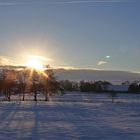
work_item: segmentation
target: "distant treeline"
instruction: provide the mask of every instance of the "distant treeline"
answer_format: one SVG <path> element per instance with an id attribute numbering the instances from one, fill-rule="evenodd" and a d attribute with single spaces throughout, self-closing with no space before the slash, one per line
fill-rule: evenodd
<path id="1" fill-rule="evenodd" d="M 11 95 L 17 95 L 21 98 L 19 99 L 25 101 L 25 95 L 28 94 L 32 94 L 34 97 L 34 101 L 37 101 L 37 95 L 40 93 L 44 95 L 44 101 L 48 101 L 50 96 L 54 94 L 63 94 L 65 90 L 66 91 L 73 91 L 90 92 L 94 92 L 98 93 L 103 92 L 109 92 L 114 94 L 114 93 L 118 91 L 108 89 L 109 85 L 113 85 L 110 82 L 106 81 L 74 81 L 64 80 L 58 81 L 52 69 L 48 66 L 45 67 L 47 68 L 43 71 L 37 71 L 33 69 L 21 68 L 23 69 L 15 70 L 9 70 L 5 69 L 1 70 L 0 75 L 0 96 L 5 96 L 5 100 L 10 101 L 11 99 Z M 126 92 L 133 93 L 140 93 L 140 81 L 136 81 L 132 82 L 127 81 L 121 84 L 125 85 L 129 85 L 128 87 L 128 91 Z"/>
<path id="2" fill-rule="evenodd" d="M 64 90 L 70 91 L 74 91 L 89 92 L 99 92 L 106 91 L 107 89 L 107 85 L 111 85 L 112 84 L 107 81 L 82 81 L 78 82 L 74 81 L 64 80 L 62 81 L 60 81 L 60 85 L 64 88 Z"/>
<path id="3" fill-rule="evenodd" d="M 140 93 L 140 81 L 136 81 L 132 82 L 129 86 L 128 92 L 129 91 L 131 93 Z"/>
<path id="4" fill-rule="evenodd" d="M 103 92 L 118 92 L 114 90 L 116 89 L 112 90 L 111 90 L 108 88 L 110 84 L 111 85 L 114 86 L 108 81 L 81 81 L 79 82 L 67 80 L 62 80 L 64 81 L 60 81 L 60 85 L 62 86 L 64 90 L 69 91 L 74 91 L 89 92 L 94 92 L 98 93 Z M 132 82 L 126 81 L 122 83 L 122 85 L 126 85 L 128 86 L 128 90 L 126 91 L 118 91 L 121 92 L 136 93 L 140 93 L 140 81 L 134 81 Z"/>

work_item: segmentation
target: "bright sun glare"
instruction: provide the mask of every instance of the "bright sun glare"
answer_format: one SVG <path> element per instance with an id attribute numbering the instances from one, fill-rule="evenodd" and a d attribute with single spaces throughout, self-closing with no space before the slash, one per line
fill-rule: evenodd
<path id="1" fill-rule="evenodd" d="M 34 56 L 33 57 L 29 57 L 29 59 L 27 61 L 27 65 L 30 69 L 31 68 L 38 70 L 43 70 L 43 65 L 41 61 L 38 57 Z"/>

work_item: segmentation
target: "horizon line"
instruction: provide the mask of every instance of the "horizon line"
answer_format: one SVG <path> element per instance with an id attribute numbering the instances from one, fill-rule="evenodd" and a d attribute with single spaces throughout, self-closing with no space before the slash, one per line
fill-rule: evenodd
<path id="1" fill-rule="evenodd" d="M 76 68 L 72 67 L 74 68 L 60 67 L 56 67 L 52 66 L 51 68 L 55 70 L 61 70 L 59 69 L 68 70 L 86 70 L 99 71 L 107 71 L 118 72 L 122 72 L 135 73 L 139 74 L 140 72 L 140 71 L 136 71 L 124 70 L 116 70 L 118 69 L 114 70 L 108 70 L 93 68 Z M 0 69 L 3 67 L 7 68 L 5 67 L 11 67 L 12 68 L 13 67 L 18 69 L 19 68 L 26 68 L 29 66 L 23 65 L 0 65 Z"/>

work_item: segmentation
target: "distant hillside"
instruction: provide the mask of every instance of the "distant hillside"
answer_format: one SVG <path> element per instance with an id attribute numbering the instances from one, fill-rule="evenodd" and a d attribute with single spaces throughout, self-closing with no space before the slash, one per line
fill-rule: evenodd
<path id="1" fill-rule="evenodd" d="M 83 69 L 79 70 L 72 69 L 70 70 L 60 69 L 56 69 L 55 72 L 57 77 L 61 80 L 61 79 L 64 80 L 66 79 L 71 80 L 77 80 L 75 81 L 84 80 L 105 80 L 109 81 L 114 84 L 118 84 L 122 83 L 122 82 L 127 80 L 129 81 L 140 80 L 140 75 L 139 73 L 135 73 L 123 71 L 109 71 L 93 70 L 87 70 Z"/>

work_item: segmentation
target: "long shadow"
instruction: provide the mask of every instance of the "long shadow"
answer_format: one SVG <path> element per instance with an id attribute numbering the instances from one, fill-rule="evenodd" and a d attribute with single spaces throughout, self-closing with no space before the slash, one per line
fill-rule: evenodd
<path id="1" fill-rule="evenodd" d="M 110 104 L 98 106 L 91 104 L 76 103 L 68 102 L 70 103 L 57 102 L 53 103 L 39 102 L 28 102 L 16 103 L 8 102 L 10 103 L 4 103 L 0 104 L 0 114 L 1 112 L 0 120 L 1 123 L 0 128 L 0 139 L 13 139 L 29 140 L 32 139 L 36 140 L 43 139 L 48 139 L 75 140 L 79 139 L 82 140 L 89 139 L 87 140 L 100 139 L 107 139 L 111 140 L 113 138 L 115 139 L 124 138 L 127 132 L 121 129 L 114 126 L 109 122 L 108 123 L 107 117 L 111 117 L 115 118 L 119 116 L 120 110 L 116 115 L 116 110 L 108 110 Z M 127 134 L 126 138 L 129 139 L 129 135 L 133 139 L 138 137 L 137 135 L 135 138 L 134 133 L 132 136 Z M 12 128 L 9 126 L 13 125 L 13 119 L 16 123 L 20 123 L 17 126 L 17 124 Z M 23 116 L 16 119 L 20 112 Z M 112 106 L 111 109 L 115 109 Z M 11 134 L 8 137 L 7 134 Z M 7 132 L 4 133 L 5 129 Z M 123 107 L 122 110 L 123 112 Z M 6 104 L 6 108 L 5 105 Z"/>
<path id="2" fill-rule="evenodd" d="M 0 132 L 1 136 L 0 134 L 0 139 L 3 138 L 1 139 L 5 138 L 4 139 L 8 138 L 7 139 L 9 138 L 7 134 L 11 134 L 10 135 L 15 133 L 17 133 L 13 131 L 10 127 L 11 126 L 15 116 L 16 116 L 16 115 L 18 111 L 15 109 L 20 106 L 20 103 L 17 104 L 17 103 L 6 102 L 6 103 L 3 104 L 5 105 L 1 104 L 2 105 L 0 111 L 1 115 L 0 116 Z"/>
<path id="3" fill-rule="evenodd" d="M 35 140 L 39 140 L 40 139 L 39 136 L 39 126 L 40 118 L 39 114 L 38 105 L 37 107 L 38 102 L 34 102 L 34 108 L 33 113 L 34 117 L 33 126 L 31 132 L 32 130 L 31 134 L 31 138 Z"/>

